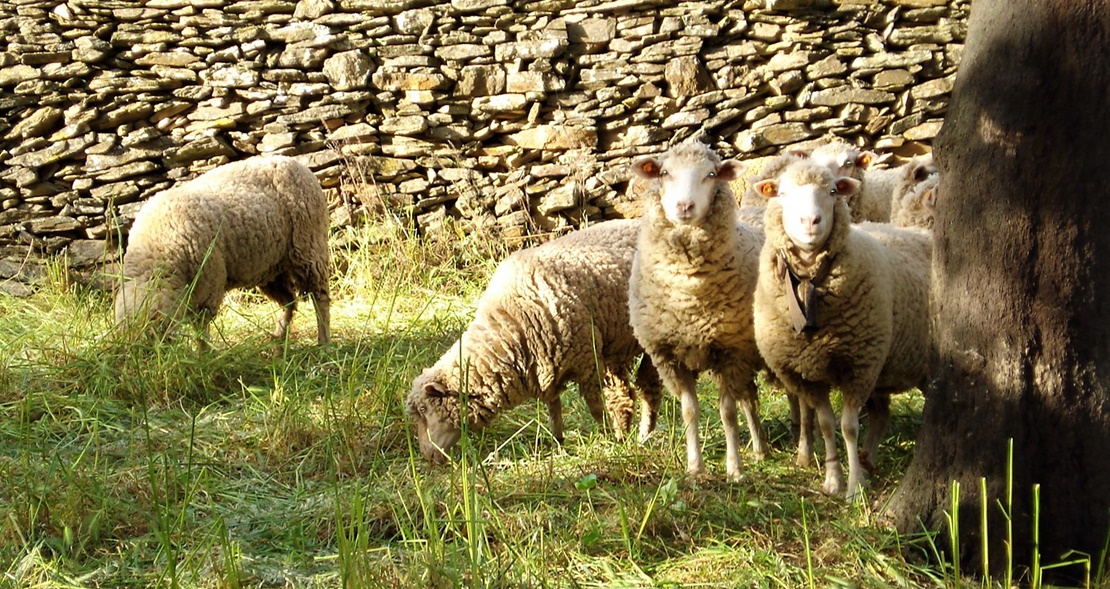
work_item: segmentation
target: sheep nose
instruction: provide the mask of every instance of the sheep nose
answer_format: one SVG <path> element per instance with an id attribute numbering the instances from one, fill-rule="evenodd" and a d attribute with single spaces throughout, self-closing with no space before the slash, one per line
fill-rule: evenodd
<path id="1" fill-rule="evenodd" d="M 812 229 L 819 225 L 823 218 L 819 215 L 815 215 L 817 216 L 803 217 L 801 219 L 802 226 L 808 229 Z"/>
<path id="2" fill-rule="evenodd" d="M 694 208 L 694 203 L 690 202 L 679 202 L 677 205 L 677 210 L 681 213 L 687 213 L 691 212 Z"/>

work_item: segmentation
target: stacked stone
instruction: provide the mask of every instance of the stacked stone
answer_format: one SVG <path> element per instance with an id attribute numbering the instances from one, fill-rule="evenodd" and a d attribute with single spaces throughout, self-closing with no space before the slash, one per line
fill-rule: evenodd
<path id="1" fill-rule="evenodd" d="M 675 3 L 658 0 L 34 0 L 0 2 L 0 242 L 0 286 L 42 277 L 42 260 L 62 253 L 73 269 L 94 269 L 113 259 L 141 202 L 159 190 L 225 162 L 261 153 L 295 155 L 311 167 L 335 196 L 337 224 L 379 209 L 413 217 L 424 231 L 437 231 L 446 223 L 495 230 L 507 238 L 565 230 L 584 221 L 635 214 L 634 198 L 627 194 L 629 159 L 698 133 L 728 156 L 764 155 L 824 135 L 838 135 L 858 144 L 907 155 L 925 150 L 940 126 L 964 38 L 969 0 L 865 0 L 834 4 L 826 0 L 706 0 Z"/>

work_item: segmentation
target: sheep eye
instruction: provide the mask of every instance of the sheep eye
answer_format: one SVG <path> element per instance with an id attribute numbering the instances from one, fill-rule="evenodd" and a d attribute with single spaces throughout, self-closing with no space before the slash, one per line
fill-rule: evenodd
<path id="1" fill-rule="evenodd" d="M 830 188 L 829 192 L 831 195 L 835 195 L 838 194 L 838 190 L 835 186 L 831 188 Z"/>
<path id="2" fill-rule="evenodd" d="M 418 407 L 418 409 L 419 413 L 424 414 L 427 412 L 427 407 L 423 405 L 422 405 Z"/>
<path id="3" fill-rule="evenodd" d="M 667 170 L 663 169 L 662 171 L 661 169 L 660 175 L 663 176 L 669 175 L 669 173 Z"/>
<path id="4" fill-rule="evenodd" d="M 844 167 L 851 167 L 855 164 L 851 161 L 847 161 L 846 163 L 845 161 Z"/>
<path id="5" fill-rule="evenodd" d="M 709 172 L 708 177 L 709 178 L 714 178 L 716 177 L 716 173 L 714 172 Z"/>

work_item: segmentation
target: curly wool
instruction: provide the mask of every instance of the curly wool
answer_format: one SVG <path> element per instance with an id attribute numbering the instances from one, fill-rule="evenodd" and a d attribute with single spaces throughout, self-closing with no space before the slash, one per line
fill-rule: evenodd
<path id="1" fill-rule="evenodd" d="M 199 315 L 203 323 L 216 314 L 228 289 L 258 287 L 268 296 L 286 307 L 290 317 L 296 293 L 311 293 L 316 303 L 320 343 L 328 341 L 329 264 L 327 203 L 319 183 L 309 168 L 288 157 L 257 157 L 220 166 L 190 181 L 157 194 L 142 207 L 131 230 L 123 265 L 124 282 L 116 295 L 116 321 L 121 322 L 146 312 L 154 317 L 180 319 L 188 314 Z"/>
<path id="2" fill-rule="evenodd" d="M 782 204 L 776 199 L 769 204 L 765 218 L 767 237 L 761 254 L 754 308 L 756 341 L 765 361 L 792 394 L 800 397 L 818 414 L 825 443 L 825 492 L 838 493 L 844 481 L 831 428 L 834 418 L 828 392 L 833 388 L 841 391 L 843 406 L 841 421 L 849 466 L 847 498 L 855 498 L 862 482 L 864 465 L 870 464 L 889 419 L 889 394 L 924 385 L 929 336 L 927 306 L 932 245 L 931 232 L 921 229 L 898 229 L 884 224 L 866 223 L 856 226 L 850 223 L 851 213 L 843 197 L 833 202 L 831 233 L 817 252 L 799 253 L 784 228 Z M 815 277 L 816 290 L 807 300 L 806 325 L 804 329 L 793 320 L 794 280 L 782 269 L 783 260 L 793 276 Z M 797 463 L 808 466 L 812 452 L 810 430 L 803 410 Z M 858 443 L 859 410 L 870 402 L 874 420 L 861 452 Z M 825 179 L 818 186 L 834 186 L 834 180 L 827 170 L 812 165 Z"/>
<path id="3" fill-rule="evenodd" d="M 645 199 L 645 212 L 629 294 L 633 328 L 638 339 L 651 354 L 653 348 L 664 348 L 692 370 L 704 370 L 709 366 L 710 345 L 751 350 L 747 355 L 753 366 L 759 365 L 754 343 L 749 309 L 758 268 L 758 256 L 763 236 L 760 230 L 737 222 L 737 207 L 731 191 L 722 182 L 704 224 L 693 226 L 675 226 L 667 220 L 658 197 Z"/>
<path id="4" fill-rule="evenodd" d="M 462 335 L 440 359 L 416 378 L 405 402 L 409 415 L 415 417 L 421 404 L 455 427 L 461 425 L 459 394 L 464 390 L 468 396 L 467 423 L 473 429 L 481 429 L 499 414 L 531 398 L 549 402 L 557 400 L 569 382 L 576 382 L 592 410 L 600 405 L 598 387 L 602 376 L 614 379 L 619 394 L 628 395 L 627 378 L 642 349 L 636 341 L 629 325 L 626 292 L 640 222 L 633 220 L 616 220 L 595 225 L 533 248 L 515 252 L 499 265 L 477 305 L 475 317 Z M 657 410 L 661 387 L 638 377 L 642 394 Z M 445 384 L 449 395 L 430 397 L 424 387 L 432 382 Z M 609 398 L 610 410 L 630 410 L 628 399 Z M 617 431 L 628 430 L 631 415 L 618 415 Z"/>
<path id="5" fill-rule="evenodd" d="M 891 223 L 900 227 L 922 227 L 931 229 L 933 224 L 935 192 L 931 193 L 939 184 L 939 172 L 930 155 L 915 158 L 900 168 L 902 171 L 893 190 Z"/>
<path id="6" fill-rule="evenodd" d="M 865 223 L 853 228 L 849 221 L 851 212 L 843 199 L 837 199 L 832 232 L 813 265 L 804 263 L 782 226 L 782 207 L 776 200 L 769 203 L 765 219 L 766 241 L 761 254 L 754 309 L 756 341 L 765 361 L 780 377 L 786 371 L 807 381 L 828 383 L 835 387 L 851 379 L 869 380 L 874 376 L 874 388 L 901 391 L 923 384 L 928 341 L 927 304 L 932 241 L 928 232 L 893 228 L 885 224 Z M 817 292 L 818 330 L 800 337 L 795 331 L 788 310 L 786 285 L 776 277 L 776 254 L 783 251 L 792 267 L 805 269 L 823 263 L 823 257 L 833 257 L 829 273 Z"/>
<path id="7" fill-rule="evenodd" d="M 633 331 L 670 390 L 682 399 L 687 441 L 687 470 L 696 474 L 703 468 L 694 413 L 687 414 L 693 379 L 706 370 L 717 380 L 721 414 L 726 436 L 726 465 L 729 477 L 738 477 L 742 472 L 737 448 L 739 444 L 734 412 L 726 411 L 726 405 L 738 400 L 746 416 L 757 460 L 766 452 L 766 438 L 758 419 L 758 396 L 752 379 L 762 363 L 755 345 L 751 311 L 762 231 L 737 221 L 738 206 L 728 183 L 718 180 L 707 212 L 697 224 L 674 225 L 663 210 L 660 182 L 654 180 L 644 195 L 644 215 L 628 292 L 630 315 Z M 704 146 L 683 144 L 672 149 L 664 160 L 681 168 L 684 157 L 694 165 L 706 159 L 717 165 L 720 160 Z"/>

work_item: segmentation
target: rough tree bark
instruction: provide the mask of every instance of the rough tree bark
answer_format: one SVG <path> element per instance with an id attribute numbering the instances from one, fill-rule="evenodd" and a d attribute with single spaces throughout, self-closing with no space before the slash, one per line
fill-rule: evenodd
<path id="1" fill-rule="evenodd" d="M 1054 562 L 1071 548 L 1089 553 L 1098 567 L 1110 529 L 1110 3 L 1105 0 L 975 0 L 966 48 L 935 155 L 943 176 L 937 213 L 932 302 L 934 353 L 921 430 L 912 463 L 889 508 L 901 532 L 941 529 L 950 500 L 950 482 L 959 480 L 963 499 L 960 510 L 961 556 L 965 566 L 981 572 L 978 480 L 986 476 L 991 504 L 990 566 L 996 573 L 1005 563 L 1002 541 L 1006 538 L 996 501 L 1005 496 L 1007 441 L 1014 440 L 1014 556 L 1017 563 L 1030 564 L 1032 553 L 1032 486 L 1040 483 L 1040 551 L 1042 562 Z"/>

